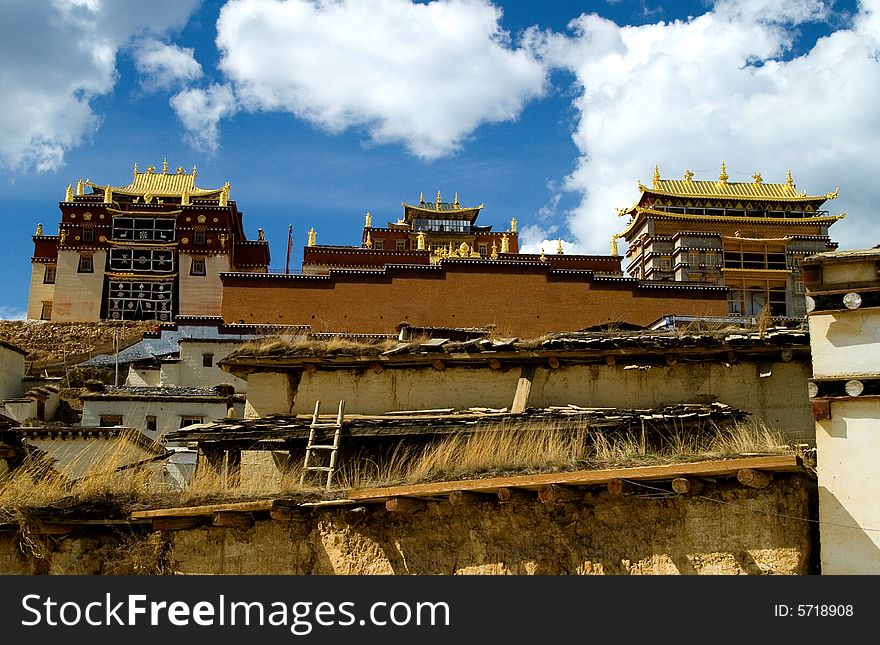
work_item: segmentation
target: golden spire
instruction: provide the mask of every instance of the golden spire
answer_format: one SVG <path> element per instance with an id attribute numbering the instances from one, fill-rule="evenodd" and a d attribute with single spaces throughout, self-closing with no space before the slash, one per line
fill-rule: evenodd
<path id="1" fill-rule="evenodd" d="M 424 200 L 423 192 L 421 191 L 420 190 L 419 201 L 420 205 L 422 205 L 425 203 Z"/>
<path id="2" fill-rule="evenodd" d="M 38 223 L 35 234 L 37 236 L 42 236 L 43 234 L 43 227 L 42 223 Z"/>
<path id="3" fill-rule="evenodd" d="M 193 177 L 194 182 L 197 177 L 197 173 L 196 164 L 195 166 L 194 164 L 192 173 Z"/>
<path id="4" fill-rule="evenodd" d="M 540 259 L 542 262 L 546 262 L 546 258 L 543 247 L 542 246 L 541 251 Z"/>
<path id="5" fill-rule="evenodd" d="M 492 246 L 492 250 L 490 256 L 492 260 L 497 259 L 498 255 L 496 242 L 493 239 Z"/>
<path id="6" fill-rule="evenodd" d="M 516 233 L 517 229 L 517 221 L 515 217 L 514 216 L 511 220 L 511 232 Z"/>
<path id="7" fill-rule="evenodd" d="M 308 243 L 307 241 L 308 246 L 316 246 L 316 233 L 314 229 L 315 228 L 310 228 L 309 232 L 308 233 Z"/>
<path id="8" fill-rule="evenodd" d="M 138 173 L 138 165 L 135 161 L 133 172 L 134 178 L 136 178 Z"/>
<path id="9" fill-rule="evenodd" d="M 504 232 L 501 239 L 501 253 L 509 253 L 509 240 L 508 235 Z"/>
<path id="10" fill-rule="evenodd" d="M 441 202 L 441 192 L 438 190 L 436 198 L 436 205 L 438 208 Z"/>
<path id="11" fill-rule="evenodd" d="M 176 170 L 176 171 L 178 175 L 182 175 L 185 174 L 185 170 L 184 170 L 183 166 L 178 166 Z"/>
<path id="12" fill-rule="evenodd" d="M 563 247 L 562 240 L 558 238 L 557 243 L 557 254 L 563 254 Z"/>
<path id="13" fill-rule="evenodd" d="M 425 250 L 426 246 L 426 236 L 424 231 L 419 231 L 417 238 L 417 250 Z"/>
<path id="14" fill-rule="evenodd" d="M 693 180 L 694 172 L 693 172 L 689 169 L 685 171 L 684 176 L 684 181 L 688 182 L 692 182 Z"/>
<path id="15" fill-rule="evenodd" d="M 366 248 L 372 248 L 373 244 L 371 239 L 370 232 L 368 231 L 366 236 L 365 245 Z"/>
<path id="16" fill-rule="evenodd" d="M 656 163 L 653 174 L 653 188 L 659 188 L 660 178 L 659 167 Z"/>
<path id="17" fill-rule="evenodd" d="M 76 195 L 83 195 L 84 193 L 84 184 L 82 179 L 80 178 L 77 183 L 76 186 Z"/>
<path id="18" fill-rule="evenodd" d="M 757 172 L 751 176 L 756 184 L 761 184 L 763 181 L 761 174 L 761 173 Z"/>
<path id="19" fill-rule="evenodd" d="M 786 183 L 788 186 L 793 187 L 793 180 L 790 168 L 789 168 L 787 172 L 787 176 Z"/>
<path id="20" fill-rule="evenodd" d="M 224 185 L 221 190 L 219 201 L 219 205 L 223 207 L 227 206 L 230 193 L 230 183 L 227 181 Z"/>
<path id="21" fill-rule="evenodd" d="M 719 181 L 722 183 L 726 184 L 729 178 L 729 177 L 726 171 L 726 167 L 725 162 L 722 162 L 721 168 L 721 172 L 719 176 Z"/>
<path id="22" fill-rule="evenodd" d="M 264 232 L 262 228 L 258 228 L 258 240 L 261 241 L 265 241 L 265 236 Z"/>
<path id="23" fill-rule="evenodd" d="M 371 226 L 371 213 L 367 210 L 365 217 L 365 228 L 370 228 Z"/>
<path id="24" fill-rule="evenodd" d="M 65 197 L 65 201 L 68 202 L 72 202 L 74 197 L 72 184 L 69 184 L 67 188 L 66 187 Z"/>
<path id="25" fill-rule="evenodd" d="M 108 186 L 109 187 L 105 188 L 104 195 L 104 203 L 112 204 L 113 202 L 112 189 Z"/>
<path id="26" fill-rule="evenodd" d="M 456 209 L 460 208 L 458 193 L 456 191 L 454 199 L 454 203 L 453 205 Z"/>
<path id="27" fill-rule="evenodd" d="M 168 165 L 167 158 L 163 159 L 163 174 L 168 174 Z"/>
<path id="28" fill-rule="evenodd" d="M 617 240 L 619 236 L 616 234 L 612 236 L 610 248 L 612 256 L 619 256 L 618 244 Z"/>

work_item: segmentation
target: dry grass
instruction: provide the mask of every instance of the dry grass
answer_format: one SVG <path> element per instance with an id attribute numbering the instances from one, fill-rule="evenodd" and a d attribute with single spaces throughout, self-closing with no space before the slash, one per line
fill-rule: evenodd
<path id="1" fill-rule="evenodd" d="M 239 356 L 313 356 L 344 354 L 365 355 L 372 355 L 381 353 L 395 347 L 399 342 L 395 339 L 384 339 L 376 341 L 356 340 L 340 335 L 325 339 L 314 339 L 301 336 L 294 337 L 270 336 L 243 343 L 239 349 L 230 354 L 230 359 Z"/>
<path id="2" fill-rule="evenodd" d="M 539 428 L 517 428 L 505 422 L 480 432 L 454 434 L 424 446 L 401 443 L 381 456 L 354 455 L 342 461 L 334 479 L 332 495 L 349 489 L 510 474 L 621 467 L 730 458 L 743 455 L 792 453 L 803 449 L 804 444 L 788 445 L 782 434 L 759 423 L 743 423 L 729 427 L 710 427 L 701 432 L 678 430 L 663 432 L 653 431 L 645 438 L 639 433 L 608 432 L 583 426 L 561 428 L 551 423 Z M 32 509 L 78 505 L 105 507 L 121 514 L 144 506 L 159 507 L 185 506 L 278 496 L 316 499 L 325 495 L 323 477 L 317 475 L 300 485 L 302 462 L 292 461 L 279 470 L 271 465 L 273 475 L 243 476 L 240 486 L 230 487 L 223 476 L 205 469 L 198 470 L 191 483 L 183 491 L 164 490 L 156 484 L 156 463 L 119 471 L 119 465 L 132 460 L 122 447 L 123 441 L 101 455 L 72 460 L 61 472 L 49 468 L 45 459 L 33 459 L 0 480 L 0 520 L 28 523 Z"/>

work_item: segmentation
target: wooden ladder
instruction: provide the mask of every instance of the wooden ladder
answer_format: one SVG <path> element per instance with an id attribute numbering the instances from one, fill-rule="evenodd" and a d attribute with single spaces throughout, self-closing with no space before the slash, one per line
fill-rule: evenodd
<path id="1" fill-rule="evenodd" d="M 326 478 L 325 491 L 330 489 L 337 464 L 339 446 L 342 432 L 343 422 L 344 401 L 340 399 L 336 421 L 323 423 L 319 422 L 321 403 L 319 399 L 316 403 L 310 430 L 301 477 L 300 484 L 304 484 L 307 476 L 311 472 L 326 472 Z M 314 451 L 329 451 L 329 465 L 313 465 Z M 316 440 L 326 439 L 324 430 L 334 429 L 332 444 L 316 443 Z"/>

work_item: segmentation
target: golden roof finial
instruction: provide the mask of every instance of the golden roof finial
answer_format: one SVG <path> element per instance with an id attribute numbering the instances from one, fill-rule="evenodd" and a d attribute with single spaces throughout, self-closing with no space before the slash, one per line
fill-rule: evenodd
<path id="1" fill-rule="evenodd" d="M 80 195 L 80 196 L 84 194 L 84 184 L 82 179 L 80 178 L 77 183 L 76 186 L 76 195 Z"/>
<path id="2" fill-rule="evenodd" d="M 147 173 L 150 174 L 154 174 L 155 172 L 155 167 L 153 166 L 148 166 L 147 169 Z"/>
<path id="3" fill-rule="evenodd" d="M 133 172 L 135 179 L 138 173 L 138 165 L 135 161 L 134 166 Z"/>
<path id="4" fill-rule="evenodd" d="M 365 217 L 365 228 L 370 228 L 371 226 L 371 213 L 367 210 Z"/>
<path id="5" fill-rule="evenodd" d="M 563 254 L 563 247 L 562 240 L 558 238 L 557 243 L 557 254 Z"/>
<path id="6" fill-rule="evenodd" d="M 163 174 L 168 174 L 168 165 L 167 158 L 164 158 L 163 161 Z"/>
<path id="7" fill-rule="evenodd" d="M 109 204 L 113 203 L 113 198 L 112 189 L 108 186 L 104 191 L 104 203 L 108 203 Z"/>
<path id="8" fill-rule="evenodd" d="M 426 236 L 424 231 L 419 231 L 417 238 L 417 250 L 425 250 L 426 246 Z"/>
<path id="9" fill-rule="evenodd" d="M 456 209 L 460 208 L 458 193 L 456 191 L 454 199 L 454 204 L 453 204 Z"/>
<path id="10" fill-rule="evenodd" d="M 227 206 L 230 195 L 230 189 L 231 191 L 230 183 L 227 181 L 222 188 L 220 194 L 219 201 L 219 205 L 223 207 Z"/>
<path id="11" fill-rule="evenodd" d="M 790 168 L 789 168 L 787 172 L 787 176 L 786 183 L 788 186 L 793 187 L 794 184 Z"/>
<path id="12" fill-rule="evenodd" d="M 368 231 L 366 236 L 365 243 L 365 247 L 368 248 L 372 248 L 373 244 L 371 239 L 370 232 Z"/>
<path id="13" fill-rule="evenodd" d="M 185 174 L 185 170 L 182 165 L 177 167 L 176 171 L 178 175 L 182 175 Z"/>
<path id="14" fill-rule="evenodd" d="M 541 249 L 540 259 L 542 262 L 546 262 L 546 258 L 543 247 Z"/>
<path id="15" fill-rule="evenodd" d="M 653 188 L 659 188 L 660 178 L 659 168 L 658 164 L 655 164 L 653 175 Z"/>
<path id="16" fill-rule="evenodd" d="M 515 217 L 514 216 L 511 220 L 511 232 L 516 233 L 517 229 L 517 221 Z"/>
<path id="17" fill-rule="evenodd" d="M 616 234 L 612 236 L 610 248 L 612 256 L 619 256 L 618 244 L 617 240 L 619 236 Z"/>
<path id="18" fill-rule="evenodd" d="M 438 190 L 436 198 L 436 205 L 438 208 L 441 202 L 441 192 Z"/>
<path id="19" fill-rule="evenodd" d="M 419 200 L 420 205 L 422 205 L 425 203 L 423 193 L 424 192 L 420 191 Z"/>
<path id="20" fill-rule="evenodd" d="M 42 223 L 38 223 L 35 234 L 37 236 L 42 236 L 43 234 L 43 227 Z"/>
<path id="21" fill-rule="evenodd" d="M 504 233 L 501 238 L 501 253 L 509 253 L 509 241 L 508 234 Z"/>
<path id="22" fill-rule="evenodd" d="M 65 197 L 65 201 L 68 202 L 72 202 L 73 200 L 73 189 L 72 184 L 69 184 L 67 188 L 66 187 Z"/>
<path id="23" fill-rule="evenodd" d="M 194 164 L 192 173 L 194 181 L 197 177 L 197 173 L 196 164 L 195 166 Z"/>
<path id="24" fill-rule="evenodd" d="M 729 177 L 726 171 L 726 166 L 725 162 L 722 162 L 721 167 L 721 172 L 719 176 L 719 180 L 721 183 L 725 183 L 728 181 Z"/>
<path id="25" fill-rule="evenodd" d="M 752 175 L 753 181 L 757 184 L 761 184 L 763 181 L 761 174 L 761 173 L 757 172 Z"/>
<path id="26" fill-rule="evenodd" d="M 490 256 L 492 260 L 497 259 L 498 255 L 496 242 L 493 239 L 492 246 L 492 250 Z"/>
<path id="27" fill-rule="evenodd" d="M 315 228 L 310 228 L 309 232 L 308 233 L 308 243 L 307 241 L 308 246 L 316 246 L 316 233 L 314 229 Z"/>
<path id="28" fill-rule="evenodd" d="M 684 174 L 684 180 L 687 182 L 692 182 L 693 180 L 694 172 L 688 169 L 687 169 Z"/>

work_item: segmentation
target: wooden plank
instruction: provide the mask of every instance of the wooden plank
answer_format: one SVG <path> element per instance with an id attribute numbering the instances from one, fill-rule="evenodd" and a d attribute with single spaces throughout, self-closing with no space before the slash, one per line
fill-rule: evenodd
<path id="1" fill-rule="evenodd" d="M 682 476 L 712 477 L 717 476 L 735 476 L 742 468 L 752 468 L 780 472 L 796 472 L 805 470 L 796 454 L 672 464 L 668 465 L 566 472 L 441 482 L 382 488 L 369 488 L 346 491 L 347 497 L 352 500 L 368 500 L 381 501 L 397 497 L 414 496 L 420 497 L 446 495 L 455 490 L 465 490 L 475 492 L 496 492 L 502 488 L 523 488 L 537 491 L 544 484 L 575 485 L 603 485 L 616 478 L 634 480 L 670 480 Z"/>
<path id="2" fill-rule="evenodd" d="M 163 531 L 186 530 L 200 527 L 207 522 L 207 518 L 200 516 L 180 516 L 178 517 L 159 517 L 153 518 L 152 527 L 154 531 Z"/>
<path id="3" fill-rule="evenodd" d="M 527 407 L 535 369 L 534 365 L 524 365 L 521 369 L 521 374 L 519 378 L 511 409 L 511 414 L 522 414 Z"/>
<path id="4" fill-rule="evenodd" d="M 228 511 L 233 512 L 251 512 L 270 511 L 274 500 L 255 500 L 244 502 L 207 505 L 201 506 L 158 509 L 132 512 L 129 519 L 138 519 L 170 517 L 181 517 L 212 516 L 216 512 Z"/>

